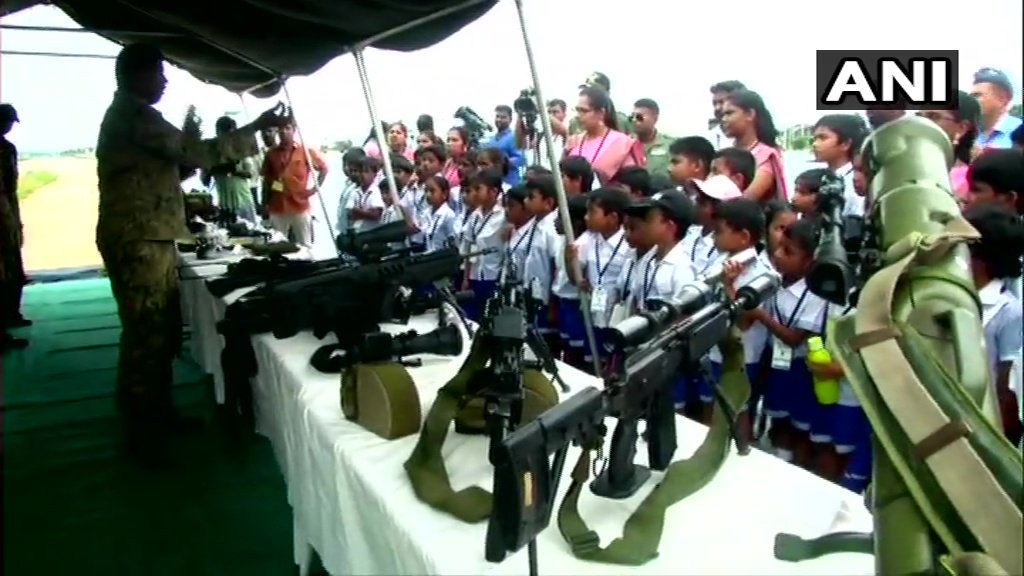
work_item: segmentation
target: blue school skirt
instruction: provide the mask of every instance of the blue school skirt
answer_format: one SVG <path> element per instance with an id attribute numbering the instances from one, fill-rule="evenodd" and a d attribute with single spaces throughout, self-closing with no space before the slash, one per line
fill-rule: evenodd
<path id="1" fill-rule="evenodd" d="M 714 400 L 714 393 L 712 383 L 708 382 L 704 378 L 700 378 L 697 384 L 700 400 L 704 403 L 712 403 Z M 746 372 L 751 384 L 752 391 L 756 384 L 757 380 L 760 378 L 761 364 L 757 362 L 746 364 Z M 722 375 L 722 364 L 715 362 L 711 362 L 711 375 L 715 382 L 720 382 Z M 756 401 L 752 393 L 748 403 L 752 403 Z M 749 404 L 748 409 L 753 408 Z"/>
<path id="2" fill-rule="evenodd" d="M 558 330 L 561 338 L 567 347 L 577 349 L 584 349 L 586 345 L 586 333 L 584 321 L 579 299 L 565 298 L 557 298 Z"/>
<path id="3" fill-rule="evenodd" d="M 843 454 L 849 454 L 846 470 L 840 484 L 847 489 L 858 493 L 863 492 L 871 477 L 872 457 L 872 432 L 869 420 L 861 407 L 853 406 L 835 405 L 833 409 L 833 422 L 832 441 L 837 452 Z"/>
<path id="4" fill-rule="evenodd" d="M 470 280 L 470 288 L 474 295 L 472 300 L 465 303 L 464 307 L 467 317 L 476 322 L 480 322 L 482 317 L 487 300 L 493 296 L 498 284 L 496 280 Z"/>
<path id="5" fill-rule="evenodd" d="M 763 404 L 765 412 L 770 418 L 781 419 L 789 418 L 797 430 L 810 431 L 813 414 L 818 403 L 814 394 L 812 376 L 803 359 L 793 357 L 790 370 L 769 369 L 766 377 Z"/>

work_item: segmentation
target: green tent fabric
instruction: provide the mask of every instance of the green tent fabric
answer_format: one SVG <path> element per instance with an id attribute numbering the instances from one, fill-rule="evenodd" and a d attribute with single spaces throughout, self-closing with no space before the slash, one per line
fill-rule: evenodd
<path id="1" fill-rule="evenodd" d="M 38 4 L 52 4 L 59 7 L 83 27 L 119 44 L 144 41 L 157 45 L 170 62 L 188 71 L 200 80 L 221 86 L 233 92 L 249 92 L 258 97 L 271 97 L 280 90 L 279 78 L 312 74 L 333 59 L 363 45 L 389 50 L 415 51 L 440 42 L 483 15 L 496 4 L 496 0 L 219 0 L 215 4 L 175 0 L 7 0 L 0 7 L 1 17 Z M 428 17 L 434 18 L 413 27 L 409 24 Z"/>

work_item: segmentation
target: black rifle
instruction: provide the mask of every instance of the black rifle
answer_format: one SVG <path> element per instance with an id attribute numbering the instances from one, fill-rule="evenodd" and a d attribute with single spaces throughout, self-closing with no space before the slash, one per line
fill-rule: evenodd
<path id="1" fill-rule="evenodd" d="M 266 283 L 241 297 L 227 307 L 224 318 L 218 325 L 218 331 L 225 337 L 222 362 L 229 415 L 240 414 L 244 425 L 251 430 L 254 417 L 249 379 L 257 374 L 258 369 L 251 342 L 251 335 L 271 333 L 278 339 L 289 338 L 302 331 L 311 330 L 318 339 L 332 332 L 337 336 L 339 345 L 344 349 L 357 345 L 362 334 L 378 332 L 380 322 L 394 320 L 393 308 L 402 286 L 418 286 L 452 277 L 465 257 L 456 248 L 451 247 L 425 254 L 405 254 L 368 264 L 318 270 L 305 276 Z"/>
<path id="2" fill-rule="evenodd" d="M 495 562 L 531 543 L 549 523 L 568 447 L 573 443 L 588 449 L 601 444 L 606 433 L 604 421 L 608 415 L 619 419 L 612 441 L 609 465 L 620 469 L 609 478 L 624 478 L 630 483 L 639 473 L 633 461 L 636 449 L 635 420 L 643 415 L 647 420 L 650 466 L 667 464 L 675 448 L 675 414 L 671 407 L 671 381 L 681 360 L 702 357 L 725 337 L 739 313 L 756 307 L 778 284 L 774 276 L 764 275 L 740 289 L 734 302 L 713 301 L 684 319 L 681 307 L 668 305 L 639 319 L 631 318 L 616 326 L 621 341 L 630 341 L 634 336 L 634 328 L 642 326 L 645 331 L 660 330 L 652 339 L 630 355 L 619 373 L 606 379 L 604 389 L 588 387 L 508 435 L 494 451 L 494 505 L 490 522 L 500 528 L 487 533 L 487 560 Z M 531 557 L 531 573 L 536 573 L 535 560 Z"/>

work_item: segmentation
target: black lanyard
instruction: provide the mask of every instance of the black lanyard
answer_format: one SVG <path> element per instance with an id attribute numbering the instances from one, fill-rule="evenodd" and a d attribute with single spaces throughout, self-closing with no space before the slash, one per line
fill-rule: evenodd
<path id="1" fill-rule="evenodd" d="M 538 223 L 536 219 L 533 219 L 530 224 L 531 228 L 528 234 L 521 235 L 508 252 L 511 256 L 515 254 L 525 238 L 527 240 L 526 253 L 528 257 L 533 241 L 534 236 Z"/>
<path id="2" fill-rule="evenodd" d="M 439 214 L 442 209 L 440 208 L 432 215 L 433 219 L 429 233 L 427 234 L 428 240 L 432 240 L 442 219 L 443 214 Z"/>
<path id="3" fill-rule="evenodd" d="M 805 287 L 798 300 L 788 320 L 784 323 L 784 327 L 791 328 L 800 310 L 809 291 L 808 288 Z M 782 322 L 782 316 L 778 306 L 778 297 L 776 296 L 773 302 L 774 314 L 777 321 Z"/>
<path id="4" fill-rule="evenodd" d="M 643 291 L 643 299 L 646 300 L 654 286 L 658 269 L 663 261 L 658 259 L 655 263 L 655 259 L 653 256 L 650 262 L 649 260 L 644 272 L 642 287 Z"/>
<path id="5" fill-rule="evenodd" d="M 601 286 L 603 277 L 608 268 L 614 260 L 614 259 L 622 244 L 625 236 L 623 234 L 615 246 L 609 259 L 609 260 L 602 269 L 600 262 L 600 247 L 595 244 L 595 262 L 597 270 L 597 285 Z"/>
<path id="6" fill-rule="evenodd" d="M 473 242 L 477 242 L 479 234 L 480 234 L 494 213 L 494 210 L 484 217 L 480 218 L 481 222 L 476 228 L 473 228 L 472 223 L 470 225 L 471 231 L 473 232 L 472 239 Z"/>
<path id="7" fill-rule="evenodd" d="M 636 263 L 636 259 L 630 259 L 628 263 L 628 267 L 623 288 L 623 297 L 629 294 L 630 290 L 630 286 L 631 278 Z"/>
<path id="8" fill-rule="evenodd" d="M 691 262 L 695 262 L 696 257 L 697 249 L 700 243 L 706 238 L 713 233 L 704 234 L 702 233 L 698 233 L 698 236 L 695 240 L 693 245 L 691 249 Z M 710 257 L 716 249 L 713 243 L 707 253 L 706 257 Z"/>

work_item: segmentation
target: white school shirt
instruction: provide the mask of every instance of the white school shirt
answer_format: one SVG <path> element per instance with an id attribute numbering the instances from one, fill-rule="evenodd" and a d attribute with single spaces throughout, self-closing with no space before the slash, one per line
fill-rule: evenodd
<path id="1" fill-rule="evenodd" d="M 714 232 L 704 234 L 702 226 L 698 225 L 693 225 L 688 230 L 681 242 L 684 252 L 692 263 L 694 274 L 699 275 L 703 273 L 718 257 L 719 253 L 715 246 Z"/>
<path id="2" fill-rule="evenodd" d="M 610 314 L 616 303 L 616 283 L 628 256 L 628 248 L 622 228 L 606 239 L 599 233 L 591 231 L 586 232 L 574 241 L 583 271 L 592 290 L 602 290 L 606 296 L 606 306 L 601 317 L 595 317 L 595 321 L 600 328 L 606 326 Z"/>
<path id="3" fill-rule="evenodd" d="M 378 185 L 373 183 L 367 190 L 359 189 L 355 196 L 354 203 L 352 207 L 364 210 L 378 208 L 382 210 L 386 207 Z M 354 223 L 352 227 L 355 231 L 365 231 L 377 227 L 381 224 L 380 220 L 374 221 L 362 219 L 353 219 Z"/>
<path id="4" fill-rule="evenodd" d="M 426 235 L 424 230 L 428 227 L 432 213 L 430 205 L 426 200 L 426 192 L 425 187 L 421 184 L 415 184 L 406 187 L 403 191 L 400 200 L 401 203 L 409 215 L 413 223 L 419 230 L 410 236 L 410 242 L 417 244 L 425 244 L 426 240 Z"/>
<path id="5" fill-rule="evenodd" d="M 386 205 L 382 213 L 380 225 L 401 221 L 405 221 L 401 209 L 397 206 L 393 204 L 391 205 Z M 399 249 L 405 247 L 407 243 L 406 241 L 388 243 L 391 249 Z"/>
<path id="6" fill-rule="evenodd" d="M 555 225 L 558 215 L 556 211 L 539 218 L 535 233 L 535 237 L 526 261 L 524 271 L 526 283 L 533 298 L 545 304 L 549 302 L 552 289 L 555 259 L 561 255 L 556 251 L 558 235 L 555 230 Z"/>
<path id="7" fill-rule="evenodd" d="M 464 241 L 464 253 L 473 252 L 489 248 L 495 249 L 492 253 L 476 256 L 470 259 L 472 270 L 471 280 L 495 281 L 499 278 L 504 254 L 505 242 L 502 236 L 502 231 L 506 224 L 504 210 L 499 205 L 495 205 L 491 211 L 485 215 L 480 207 L 472 213 L 467 220 L 463 235 Z"/>
<path id="8" fill-rule="evenodd" d="M 552 282 L 551 293 L 559 298 L 566 299 L 579 299 L 579 294 L 578 287 L 571 282 L 566 268 L 564 255 L 565 251 L 565 235 L 556 234 L 551 240 L 551 248 L 554 255 L 554 276 Z"/>
<path id="9" fill-rule="evenodd" d="M 430 252 L 438 250 L 444 247 L 451 239 L 456 237 L 455 225 L 456 223 L 456 216 L 450 206 L 446 203 L 435 209 L 430 213 L 428 222 L 424 230 L 426 252 Z"/>
<path id="10" fill-rule="evenodd" d="M 350 216 L 350 211 L 354 206 L 359 193 L 359 185 L 347 178 L 339 195 L 339 202 L 336 214 L 336 223 L 349 223 L 346 229 L 354 226 L 353 222 Z M 339 230 L 337 230 L 338 234 L 345 232 L 339 224 Z"/>
<path id="11" fill-rule="evenodd" d="M 841 215 L 863 217 L 865 212 L 865 199 L 857 194 L 854 187 L 853 177 L 854 169 L 853 164 L 848 162 L 833 172 L 838 176 L 842 178 L 844 185 L 843 198 L 844 196 L 844 203 Z"/>
<path id="12" fill-rule="evenodd" d="M 994 383 L 999 363 L 1006 362 L 1018 362 L 1024 336 L 1024 313 L 1021 301 L 1014 296 L 1003 280 L 994 280 L 977 292 L 982 305 L 982 323 L 990 372 Z"/>
<path id="13" fill-rule="evenodd" d="M 657 258 L 657 247 L 652 248 L 640 260 L 633 275 L 631 294 L 632 303 L 640 310 L 646 310 L 647 300 L 658 300 L 668 303 L 677 304 L 681 303 L 685 285 L 695 279 L 692 263 L 685 252 L 682 242 L 678 242 L 662 259 Z"/>
<path id="14" fill-rule="evenodd" d="M 511 259 L 516 275 L 516 280 L 532 290 L 530 277 L 528 273 L 531 254 L 536 252 L 534 248 L 538 239 L 539 220 L 535 217 L 512 232 L 505 248 L 507 258 Z M 544 241 L 543 236 L 539 240 Z"/>
<path id="15" fill-rule="evenodd" d="M 761 307 L 774 317 L 779 322 L 791 328 L 800 329 L 813 334 L 820 334 L 825 321 L 826 303 L 823 299 L 811 293 L 804 279 L 801 279 L 789 286 L 780 287 Z M 793 348 L 792 359 L 805 358 L 807 351 L 806 341 Z M 771 333 L 768 340 L 771 341 Z"/>
<path id="16" fill-rule="evenodd" d="M 742 337 L 745 364 L 753 364 L 759 362 L 768 343 L 769 335 L 767 328 L 761 322 L 753 322 L 749 328 L 743 331 Z M 760 254 L 746 266 L 736 279 L 735 286 L 739 288 L 748 285 L 754 280 L 766 274 L 771 275 L 778 275 Z M 708 357 L 712 362 L 721 363 L 723 359 L 719 348 L 716 346 L 709 351 Z M 731 255 L 722 254 L 715 262 L 721 262 Z"/>
<path id="17" fill-rule="evenodd" d="M 450 188 L 449 199 L 448 203 L 455 214 L 462 214 L 465 208 L 461 192 L 461 186 L 454 186 Z"/>

